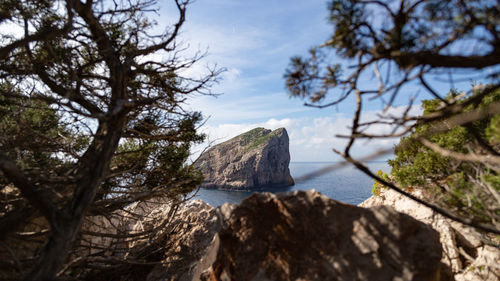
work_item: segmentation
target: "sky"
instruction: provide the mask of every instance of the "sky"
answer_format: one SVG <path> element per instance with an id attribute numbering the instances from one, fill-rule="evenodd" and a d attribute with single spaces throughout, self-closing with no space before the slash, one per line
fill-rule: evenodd
<path id="1" fill-rule="evenodd" d="M 179 37 L 179 42 L 187 50 L 183 53 L 187 56 L 206 51 L 206 56 L 182 75 L 189 77 L 200 77 L 207 73 L 207 67 L 218 67 L 226 70 L 220 75 L 220 83 L 213 86 L 211 91 L 222 95 L 214 96 L 194 95 L 189 100 L 185 108 L 202 112 L 206 123 L 199 129 L 208 136 L 207 142 L 193 147 L 193 159 L 206 147 L 223 141 L 256 127 L 263 127 L 269 129 L 286 128 L 290 139 L 291 160 L 298 162 L 337 161 L 342 159 L 331 149 L 343 150 L 346 140 L 334 137 L 338 134 L 348 134 L 355 107 L 354 101 L 349 99 L 338 106 L 319 109 L 304 106 L 304 100 L 289 97 L 285 88 L 284 74 L 292 56 L 306 56 L 310 48 L 321 44 L 329 39 L 333 31 L 333 26 L 328 24 L 327 0 L 196 0 L 188 6 L 186 20 Z M 380 149 L 392 148 L 399 139 L 379 139 L 370 141 L 356 141 L 353 154 L 358 157 L 369 155 Z M 177 22 L 178 14 L 172 0 L 158 1 L 161 6 L 156 20 L 160 30 Z M 469 88 L 473 77 L 482 73 L 452 73 L 459 76 L 455 83 L 438 82 L 436 90 L 445 94 L 450 88 L 463 89 Z M 409 95 L 420 94 L 422 86 L 410 82 L 401 98 L 386 114 L 396 114 L 403 111 Z M 384 107 L 382 101 L 376 100 L 364 108 L 364 121 L 374 120 Z M 371 85 L 377 81 L 373 75 L 362 77 L 362 84 Z M 392 128 L 385 126 L 376 126 L 369 130 L 379 133 L 388 132 Z M 411 113 L 420 115 L 419 100 L 429 97 L 421 94 Z M 23 32 L 0 24 L 0 32 Z M 466 43 L 460 51 L 473 50 Z M 333 56 L 333 61 L 345 64 L 340 58 Z M 374 12 L 372 17 L 381 22 L 377 16 Z M 392 157 L 386 154 L 385 159 Z"/>
<path id="2" fill-rule="evenodd" d="M 347 101 L 339 106 L 320 109 L 303 106 L 304 100 L 289 97 L 285 88 L 284 74 L 291 57 L 299 55 L 306 55 L 309 49 L 326 41 L 334 30 L 327 20 L 328 15 L 326 0 L 251 0 L 197 0 L 188 7 L 185 25 L 180 36 L 184 44 L 189 45 L 190 51 L 207 51 L 206 57 L 184 75 L 196 77 L 204 74 L 207 67 L 216 66 L 227 69 L 221 76 L 221 82 L 211 89 L 216 93 L 223 93 L 217 97 L 196 95 L 189 100 L 188 108 L 201 112 L 207 119 L 201 130 L 209 136 L 207 142 L 194 148 L 195 155 L 209 144 L 216 144 L 256 127 L 263 127 L 269 129 L 285 127 L 289 135 L 291 160 L 296 162 L 335 161 L 342 159 L 331 150 L 334 148 L 342 150 L 346 140 L 335 138 L 336 134 L 347 133 L 354 110 L 354 101 Z M 368 155 L 379 149 L 391 147 L 398 142 L 397 138 L 372 141 L 358 141 L 353 152 L 358 156 Z M 175 9 L 163 1 L 159 21 L 160 25 L 168 25 L 176 20 Z M 365 111 L 367 119 L 374 118 L 383 107 L 382 102 L 373 102 Z M 388 114 L 401 112 L 404 107 L 393 107 Z M 391 129 L 380 126 L 371 129 L 380 132 Z M 412 111 L 417 115 L 420 111 L 418 106 Z"/>

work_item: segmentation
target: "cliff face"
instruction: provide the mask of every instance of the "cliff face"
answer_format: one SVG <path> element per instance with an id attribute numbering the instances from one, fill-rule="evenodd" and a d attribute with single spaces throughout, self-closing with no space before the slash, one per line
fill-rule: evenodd
<path id="1" fill-rule="evenodd" d="M 262 128 L 256 128 L 215 146 L 203 153 L 200 157 L 194 164 L 204 175 L 205 180 L 201 186 L 205 188 L 214 188 L 234 190 L 249 190 L 272 186 L 289 186 L 295 184 L 290 174 L 289 169 L 290 156 L 289 151 L 289 139 L 286 130 L 282 128 L 273 131 Z"/>

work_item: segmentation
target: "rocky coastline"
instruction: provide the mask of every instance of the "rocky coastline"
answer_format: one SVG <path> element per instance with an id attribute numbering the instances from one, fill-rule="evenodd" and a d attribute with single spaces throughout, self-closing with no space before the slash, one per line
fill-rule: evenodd
<path id="1" fill-rule="evenodd" d="M 190 201 L 179 211 L 178 220 L 182 222 L 176 234 L 153 243 L 172 246 L 164 249 L 165 260 L 148 272 L 146 280 L 420 280 L 450 280 L 447 266 L 441 262 L 442 252 L 438 233 L 429 226 L 388 206 L 378 206 L 370 208 L 363 208 L 336 201 L 314 191 L 297 191 L 284 193 L 255 193 L 238 204 L 226 204 L 216 209 L 199 200 Z"/>
<path id="2" fill-rule="evenodd" d="M 313 190 L 278 193 L 255 193 L 238 204 L 226 204 L 215 208 L 200 200 L 190 200 L 179 205 L 161 201 L 136 203 L 127 208 L 126 214 L 134 214 L 134 218 L 110 220 L 100 216 L 90 217 L 82 227 L 82 242 L 87 246 L 72 254 L 91 261 L 94 255 L 99 254 L 117 263 L 112 271 L 89 267 L 77 267 L 66 272 L 67 277 L 85 276 L 84 280 L 180 280 L 184 281 L 193 280 L 351 280 L 480 281 L 500 281 L 500 249 L 486 242 L 484 235 L 471 228 L 449 220 L 391 190 L 382 189 L 380 195 L 371 197 L 358 206 L 343 203 L 327 197 Z M 125 241 L 121 240 L 120 233 L 151 233 Z M 14 253 L 19 257 L 27 256 L 38 249 L 23 247 Z M 84 233 L 103 232 L 102 237 L 88 236 Z M 0 278 L 9 279 L 12 273 L 0 272 Z M 415 196 L 424 196 L 417 189 Z M 132 264 L 126 261 L 141 261 Z"/>

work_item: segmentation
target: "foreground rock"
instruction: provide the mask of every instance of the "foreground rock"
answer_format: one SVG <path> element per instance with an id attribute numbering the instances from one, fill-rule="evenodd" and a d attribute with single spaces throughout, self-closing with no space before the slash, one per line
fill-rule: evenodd
<path id="1" fill-rule="evenodd" d="M 83 226 L 82 232 L 95 231 L 104 232 L 110 235 L 101 237 L 83 235 L 82 243 L 87 243 L 88 247 L 84 247 L 75 253 L 77 257 L 89 260 L 87 264 L 77 267 L 66 273 L 62 279 L 77 280 L 92 280 L 96 281 L 115 280 L 129 281 L 134 280 L 190 280 L 193 270 L 193 264 L 198 263 L 216 233 L 217 219 L 214 208 L 200 200 L 192 200 L 181 204 L 177 210 L 177 205 L 167 200 L 151 201 L 136 203 L 129 206 L 126 211 L 110 220 L 100 216 L 90 217 Z M 93 255 L 101 260 L 108 259 L 106 263 L 92 264 Z M 118 235 L 125 233 L 131 236 L 124 240 Z"/>
<path id="2" fill-rule="evenodd" d="M 213 188 L 235 190 L 249 190 L 272 186 L 289 186 L 294 184 L 294 183 L 289 171 L 290 154 L 289 153 L 289 140 L 286 130 L 282 128 L 273 131 L 262 128 L 257 128 L 217 145 L 202 154 L 194 164 L 205 176 L 205 180 L 201 186 L 205 188 Z"/>
<path id="3" fill-rule="evenodd" d="M 71 280 L 182 280 L 242 280 L 423 280 L 449 280 L 448 269 L 440 262 L 442 251 L 438 233 L 429 226 L 388 206 L 362 208 L 338 202 L 313 191 L 299 191 L 274 195 L 270 193 L 255 194 L 238 204 L 226 204 L 216 209 L 199 200 L 195 200 L 177 205 L 159 200 L 133 204 L 113 218 L 90 217 L 82 227 L 82 243 L 73 254 L 75 263 L 61 271 L 60 278 Z M 491 257 L 487 252 L 488 248 L 483 247 L 476 264 L 480 266 L 485 261 L 491 263 Z M 95 231 L 101 232 L 101 236 L 88 236 Z M 9 272 L 4 279 L 16 280 Z M 470 277 L 464 273 L 462 281 Z M 128 239 L 123 239 L 122 234 L 127 234 Z M 3 256 L 8 262 L 8 254 Z"/>
<path id="4" fill-rule="evenodd" d="M 447 219 L 440 215 L 408 198 L 403 196 L 396 192 L 388 189 L 382 189 L 380 196 L 373 196 L 359 205 L 363 207 L 390 206 L 419 220 L 430 225 L 440 233 L 440 241 L 443 246 L 443 255 L 442 262 L 449 266 L 456 281 L 478 281 L 482 280 L 491 281 L 495 281 L 500 280 L 500 250 L 483 242 L 489 239 L 472 228 Z M 420 198 L 424 198 L 423 194 L 420 190 L 416 190 L 412 193 Z"/>
<path id="5" fill-rule="evenodd" d="M 338 202 L 313 191 L 298 191 L 291 193 L 273 194 L 269 193 L 255 194 L 238 204 L 226 204 L 216 209 L 199 200 L 193 200 L 183 204 L 175 216 L 171 216 L 171 204 L 140 203 L 130 206 L 128 210 L 143 219 L 122 221 L 118 230 L 110 232 L 146 233 L 153 230 L 152 235 L 128 241 L 124 249 L 114 249 L 117 240 L 91 240 L 95 248 L 111 250 L 107 255 L 113 260 L 125 262 L 123 266 L 116 266 L 111 270 L 99 270 L 87 269 L 83 272 L 74 272 L 69 275 L 89 280 L 179 280 L 183 281 L 194 280 L 399 280 L 448 280 L 447 269 L 440 261 L 442 252 L 438 233 L 429 226 L 388 206 L 379 206 L 367 209 Z M 142 261 L 128 264 L 124 261 Z"/>
<path id="6" fill-rule="evenodd" d="M 438 233 L 428 226 L 407 215 L 397 212 L 393 208 L 384 206 L 367 209 L 341 203 L 313 191 L 298 192 L 276 195 L 268 193 L 254 194 L 238 205 L 226 204 L 217 209 L 217 234 L 212 238 L 202 257 L 196 263 L 191 263 L 191 270 L 182 280 L 353 280 L 445 280 L 441 263 L 441 250 Z M 198 241 L 192 240 L 193 245 L 184 245 L 188 248 L 207 243 L 206 237 Z M 174 280 L 165 275 L 159 280 Z M 163 270 L 170 271 L 168 263 Z"/>

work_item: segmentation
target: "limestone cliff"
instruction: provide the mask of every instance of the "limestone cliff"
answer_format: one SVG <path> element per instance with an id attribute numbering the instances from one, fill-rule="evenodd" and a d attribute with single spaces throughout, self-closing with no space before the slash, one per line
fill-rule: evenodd
<path id="1" fill-rule="evenodd" d="M 204 175 L 205 179 L 202 185 L 205 188 L 213 188 L 235 190 L 249 190 L 275 186 L 289 186 L 295 184 L 290 174 L 289 169 L 290 156 L 289 151 L 289 139 L 286 130 L 282 128 L 273 131 L 262 128 L 256 128 L 215 146 L 203 153 L 194 164 Z"/>

